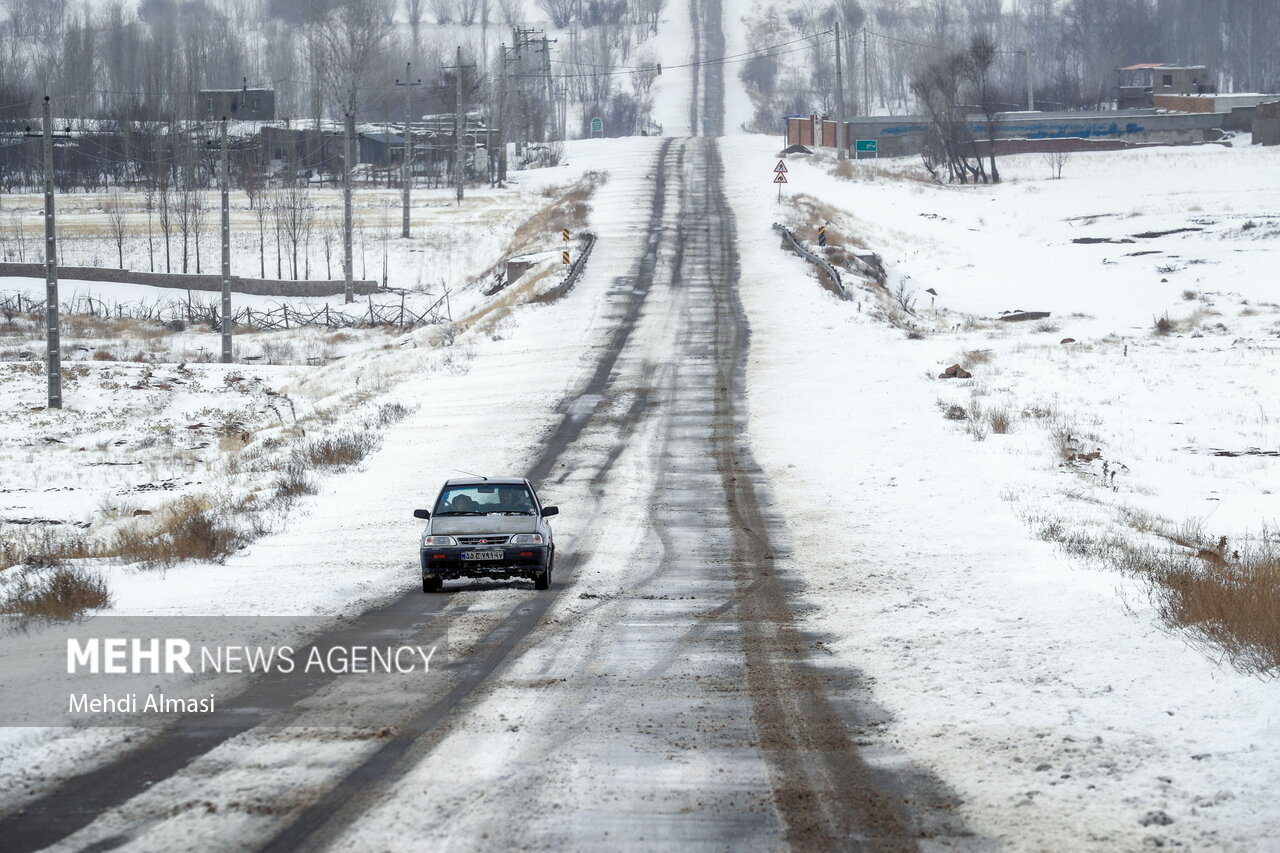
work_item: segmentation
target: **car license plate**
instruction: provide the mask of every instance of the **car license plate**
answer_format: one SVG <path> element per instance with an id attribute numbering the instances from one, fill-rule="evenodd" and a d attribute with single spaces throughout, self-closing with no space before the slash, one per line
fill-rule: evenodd
<path id="1" fill-rule="evenodd" d="M 462 557 L 463 560 L 502 560 L 504 557 L 504 552 L 499 549 L 494 551 L 477 551 L 463 552 Z"/>

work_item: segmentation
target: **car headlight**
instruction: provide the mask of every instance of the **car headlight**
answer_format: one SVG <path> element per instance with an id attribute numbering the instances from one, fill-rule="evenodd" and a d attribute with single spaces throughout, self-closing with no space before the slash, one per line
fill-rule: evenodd
<path id="1" fill-rule="evenodd" d="M 451 536 L 429 535 L 424 535 L 421 540 L 421 544 L 423 548 L 454 546 L 456 545 L 455 539 Z"/>
<path id="2" fill-rule="evenodd" d="M 543 537 L 539 534 L 516 534 L 511 540 L 511 545 L 539 545 L 543 544 Z"/>

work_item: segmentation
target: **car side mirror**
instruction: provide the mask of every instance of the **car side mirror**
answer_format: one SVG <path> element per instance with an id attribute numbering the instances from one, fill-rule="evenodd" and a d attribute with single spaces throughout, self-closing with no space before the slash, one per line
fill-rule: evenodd
<path id="1" fill-rule="evenodd" d="M 413 514 L 415 518 L 420 519 L 429 519 L 430 515 L 429 511 L 425 509 L 415 509 Z"/>
<path id="2" fill-rule="evenodd" d="M 543 507 L 542 512 L 542 517 L 547 517 L 551 516 L 558 515 L 558 507 L 554 506 L 549 506 L 547 507 Z"/>

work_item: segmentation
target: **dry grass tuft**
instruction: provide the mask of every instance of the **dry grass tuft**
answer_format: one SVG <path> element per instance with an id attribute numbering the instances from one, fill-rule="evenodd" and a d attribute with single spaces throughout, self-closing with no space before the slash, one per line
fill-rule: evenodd
<path id="1" fill-rule="evenodd" d="M 571 187 L 556 199 L 538 211 L 518 228 L 511 242 L 512 255 L 536 246 L 544 246 L 549 236 L 566 229 L 574 232 L 585 226 L 590 207 L 588 202 L 592 195 L 605 181 L 607 177 L 604 173 L 593 171 L 585 174 Z"/>
<path id="2" fill-rule="evenodd" d="M 994 407 L 986 411 L 987 424 L 990 428 L 992 433 L 999 434 L 1007 434 L 1012 431 L 1015 420 L 1013 414 L 1008 408 L 1002 407 Z"/>
<path id="3" fill-rule="evenodd" d="M 246 538 L 232 523 L 233 512 L 230 507 L 215 507 L 207 499 L 188 496 L 147 519 L 146 523 L 133 523 L 117 532 L 112 544 L 116 556 L 125 562 L 142 564 L 151 567 L 168 566 L 184 560 L 222 561 L 246 542 Z"/>
<path id="4" fill-rule="evenodd" d="M 378 446 L 379 440 L 377 436 L 368 432 L 348 432 L 305 442 L 296 451 L 295 459 L 310 466 L 329 467 L 347 467 L 358 463 Z"/>
<path id="5" fill-rule="evenodd" d="M 74 618 L 84 611 L 110 606 L 112 599 L 107 583 L 101 575 L 86 568 L 55 565 L 25 570 L 13 583 L 0 605 L 0 612 L 17 615 L 25 618 L 66 621 Z"/>
<path id="6" fill-rule="evenodd" d="M 995 358 L 994 353 L 990 350 L 973 350 L 962 353 L 960 358 L 956 359 L 957 362 L 967 367 L 986 364 L 990 363 Z"/>
<path id="7" fill-rule="evenodd" d="M 297 460 L 292 460 L 285 467 L 283 472 L 276 482 L 274 493 L 275 497 L 284 500 L 291 500 L 303 496 L 316 494 L 318 489 L 313 479 L 309 476 L 306 466 Z"/>
<path id="8" fill-rule="evenodd" d="M 1224 651 L 1232 662 L 1244 672 L 1280 674 L 1280 548 L 1274 536 L 1264 535 L 1260 543 L 1224 555 L 1211 548 L 1201 548 L 1218 557 L 1189 559 L 1181 555 L 1165 560 L 1152 571 L 1152 595 L 1165 622 L 1187 628 L 1201 641 Z"/>
<path id="9" fill-rule="evenodd" d="M 1059 518 L 1033 519 L 1033 526 L 1040 538 L 1053 542 L 1072 555 L 1101 562 L 1120 572 L 1145 578 L 1152 601 L 1165 624 L 1188 631 L 1196 643 L 1225 658 L 1244 673 L 1280 676 L 1280 542 L 1275 531 L 1264 531 L 1263 535 L 1238 547 L 1230 547 L 1226 536 L 1214 542 L 1207 540 L 1194 523 L 1174 529 L 1168 521 L 1145 512 L 1122 508 L 1122 517 L 1136 531 L 1147 541 L 1138 543 L 1118 534 L 1092 534 Z M 1166 545 L 1154 544 L 1153 537 L 1166 541 Z"/>

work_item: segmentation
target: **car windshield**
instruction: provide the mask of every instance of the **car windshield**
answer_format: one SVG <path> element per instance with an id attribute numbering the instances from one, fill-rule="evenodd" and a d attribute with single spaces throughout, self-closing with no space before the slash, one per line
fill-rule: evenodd
<path id="1" fill-rule="evenodd" d="M 529 488 L 522 484 L 468 484 L 447 487 L 443 490 L 432 514 L 439 516 L 482 515 L 496 514 L 501 515 L 533 515 L 535 503 Z"/>

